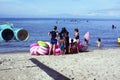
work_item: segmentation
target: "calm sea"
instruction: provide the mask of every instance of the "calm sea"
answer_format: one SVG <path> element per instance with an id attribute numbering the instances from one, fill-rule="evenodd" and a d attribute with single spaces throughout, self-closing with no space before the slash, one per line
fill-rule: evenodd
<path id="1" fill-rule="evenodd" d="M 86 32 L 88 31 L 90 32 L 89 49 L 97 49 L 97 46 L 96 41 L 98 37 L 100 37 L 102 41 L 102 48 L 116 48 L 120 46 L 117 43 L 117 39 L 120 35 L 120 20 L 113 20 L 107 19 L 109 20 L 103 19 L 69 19 L 59 19 L 53 18 L 55 19 L 47 18 L 23 18 L 19 19 L 15 18 L 3 18 L 5 19 L 0 19 L 0 24 L 6 23 L 6 22 L 14 24 L 15 27 L 18 28 L 23 28 L 27 30 L 29 32 L 30 36 L 28 40 L 24 42 L 25 41 L 19 41 L 21 42 L 16 41 L 4 42 L 5 41 L 0 42 L 0 53 L 18 52 L 22 52 L 26 51 L 29 52 L 29 47 L 32 43 L 36 43 L 38 40 L 45 41 L 50 41 L 50 39 L 47 34 L 48 34 L 48 32 L 52 30 L 54 25 L 58 26 L 58 31 L 60 32 L 62 27 L 66 27 L 66 28 L 69 32 L 69 36 L 70 38 L 74 38 L 74 28 L 78 28 L 79 30 L 80 36 L 80 40 L 84 43 L 83 37 Z M 112 25 L 113 23 L 116 27 L 116 29 L 112 29 Z"/>

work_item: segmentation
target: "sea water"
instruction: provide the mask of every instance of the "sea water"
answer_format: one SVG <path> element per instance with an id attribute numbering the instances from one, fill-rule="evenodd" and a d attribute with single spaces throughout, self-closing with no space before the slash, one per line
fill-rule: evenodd
<path id="1" fill-rule="evenodd" d="M 63 26 L 64 27 L 69 31 L 69 36 L 70 38 L 74 38 L 74 29 L 77 28 L 79 29 L 80 39 L 84 45 L 84 34 L 89 31 L 90 32 L 89 49 L 97 49 L 97 44 L 96 42 L 97 38 L 101 38 L 102 46 L 102 48 L 115 48 L 119 47 L 118 42 L 117 44 L 117 39 L 120 35 L 120 20 L 106 19 L 69 19 L 71 18 L 67 19 L 63 18 L 62 19 L 54 18 L 55 19 L 49 18 L 19 18 L 21 19 L 13 18 L 2 18 L 4 19 L 0 19 L 0 24 L 8 23 L 12 23 L 16 28 L 23 28 L 27 30 L 29 32 L 30 36 L 28 40 L 26 41 L 17 41 L 13 40 L 8 42 L 2 41 L 0 41 L 0 53 L 18 52 L 22 52 L 26 51 L 29 52 L 29 46 L 34 43 L 35 43 L 40 40 L 49 42 L 50 40 L 49 36 L 48 38 L 48 32 L 52 30 L 53 30 L 53 26 L 57 26 L 58 28 L 58 32 L 60 32 Z M 112 25 L 115 25 L 116 27 L 116 29 L 112 29 Z"/>

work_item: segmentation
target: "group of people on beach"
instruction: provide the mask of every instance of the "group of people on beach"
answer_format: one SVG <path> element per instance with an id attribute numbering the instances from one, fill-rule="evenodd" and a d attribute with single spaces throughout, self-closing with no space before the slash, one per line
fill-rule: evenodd
<path id="1" fill-rule="evenodd" d="M 86 38 L 84 34 L 84 45 L 83 43 L 80 47 L 80 41 L 81 43 L 80 38 L 79 29 L 77 28 L 74 29 L 74 39 L 69 38 L 69 32 L 68 31 L 64 26 L 60 32 L 57 31 L 57 26 L 54 26 L 53 31 L 52 29 L 49 33 L 48 31 L 48 36 L 51 38 L 50 43 L 51 43 L 51 47 L 49 49 L 49 56 L 51 53 L 55 55 L 56 53 L 55 52 L 57 43 L 58 45 L 60 50 L 60 54 L 65 54 L 74 53 L 78 53 L 82 51 L 83 52 L 84 51 L 88 51 L 88 47 L 89 39 Z M 101 42 L 101 38 L 98 38 L 96 42 L 97 43 L 97 47 L 100 48 L 102 47 Z M 116 26 L 112 25 L 112 29 L 116 29 Z M 120 45 L 120 37 L 118 37 L 118 42 Z M 89 32 L 86 33 L 91 34 Z M 75 47 L 75 51 L 74 49 Z"/>
<path id="2" fill-rule="evenodd" d="M 49 55 L 50 55 L 52 50 L 53 50 L 53 54 L 55 54 L 55 48 L 57 47 L 55 47 L 57 43 L 57 42 L 59 42 L 60 54 L 63 54 L 74 53 L 74 49 L 73 51 L 72 47 L 75 47 L 78 54 L 80 51 L 79 46 L 78 45 L 80 41 L 79 31 L 78 28 L 75 28 L 74 31 L 74 38 L 76 39 L 71 39 L 71 42 L 69 42 L 69 33 L 65 27 L 63 27 L 60 33 L 57 31 L 57 26 L 54 26 L 53 30 L 49 32 L 48 31 L 48 35 L 51 39 L 50 44 L 51 42 L 51 48 L 49 50 Z M 85 39 L 86 45 L 88 45 L 88 41 L 89 40 Z M 83 49 L 87 50 L 87 46 L 86 48 Z M 58 41 L 58 37 L 59 37 L 59 41 Z"/>

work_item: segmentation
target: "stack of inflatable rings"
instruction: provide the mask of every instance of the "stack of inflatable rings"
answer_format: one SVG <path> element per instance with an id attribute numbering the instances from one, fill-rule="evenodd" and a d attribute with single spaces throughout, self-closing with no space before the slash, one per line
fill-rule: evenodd
<path id="1" fill-rule="evenodd" d="M 51 48 L 51 46 L 50 42 L 37 41 L 39 42 L 35 43 L 34 43 L 30 45 L 30 54 L 33 55 L 47 55 L 49 51 L 49 48 Z M 59 44 L 57 44 L 56 47 L 55 53 L 60 54 L 60 51 Z"/>
<path id="2" fill-rule="evenodd" d="M 30 54 L 33 55 L 40 55 L 37 51 L 39 45 L 36 43 L 34 43 L 30 45 Z"/>
<path id="3" fill-rule="evenodd" d="M 49 45 L 45 42 L 41 41 L 36 42 L 38 43 L 39 47 L 37 51 L 38 53 L 44 55 L 48 54 L 49 49 Z"/>

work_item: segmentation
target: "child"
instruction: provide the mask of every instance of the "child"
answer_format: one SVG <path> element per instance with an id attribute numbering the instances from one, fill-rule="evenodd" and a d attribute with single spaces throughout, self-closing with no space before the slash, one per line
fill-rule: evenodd
<path id="1" fill-rule="evenodd" d="M 69 53 L 76 53 L 77 51 L 77 42 L 74 42 L 73 38 L 72 40 L 71 38 L 71 42 L 69 46 Z"/>
<path id="2" fill-rule="evenodd" d="M 78 43 L 79 41 L 79 31 L 77 27 L 75 30 L 74 28 L 74 34 L 77 44 L 76 43 L 77 47 L 77 52 L 79 53 Z"/>
<path id="3" fill-rule="evenodd" d="M 101 48 L 101 40 L 102 39 L 98 38 L 97 43 L 98 48 Z"/>
<path id="4" fill-rule="evenodd" d="M 60 42 L 59 40 L 60 50 L 60 54 L 63 54 L 61 55 L 65 54 L 65 41 L 63 37 L 64 36 L 60 36 Z"/>

